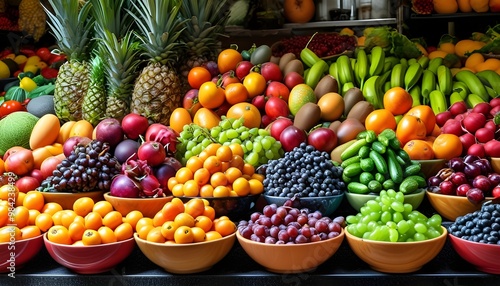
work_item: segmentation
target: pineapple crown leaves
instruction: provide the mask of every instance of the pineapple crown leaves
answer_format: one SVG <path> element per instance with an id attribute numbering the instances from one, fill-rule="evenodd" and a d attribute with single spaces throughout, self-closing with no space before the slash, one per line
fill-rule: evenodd
<path id="1" fill-rule="evenodd" d="M 91 54 L 93 55 L 90 63 L 91 65 L 91 72 L 92 76 L 90 78 L 90 84 L 100 85 L 104 84 L 104 79 L 103 75 L 104 71 L 104 63 L 102 59 L 97 50 Z"/>
<path id="2" fill-rule="evenodd" d="M 71 60 L 83 61 L 88 59 L 88 53 L 93 47 L 92 37 L 93 27 L 95 20 L 90 14 L 91 6 L 90 2 L 87 2 L 81 6 L 78 1 L 70 0 L 48 0 L 52 9 L 44 6 L 43 7 L 48 17 L 48 24 L 52 33 L 58 42 L 59 48 Z"/>
<path id="3" fill-rule="evenodd" d="M 93 7 L 92 12 L 94 16 L 96 22 L 95 26 L 96 32 L 99 36 L 104 37 L 107 33 L 104 32 L 104 29 L 108 30 L 112 33 L 121 37 L 131 28 L 133 23 L 133 19 L 130 14 L 126 12 L 123 8 L 129 2 L 125 0 L 91 0 L 92 5 Z"/>
<path id="4" fill-rule="evenodd" d="M 174 65 L 178 58 L 178 53 L 185 45 L 177 41 L 185 27 L 185 21 L 179 17 L 179 11 L 181 6 L 179 0 L 141 0 L 132 2 L 133 9 L 127 9 L 135 20 L 139 31 L 135 31 L 136 36 L 142 41 L 143 54 L 149 58 L 151 62 L 159 62 L 164 65 L 167 64 Z"/>

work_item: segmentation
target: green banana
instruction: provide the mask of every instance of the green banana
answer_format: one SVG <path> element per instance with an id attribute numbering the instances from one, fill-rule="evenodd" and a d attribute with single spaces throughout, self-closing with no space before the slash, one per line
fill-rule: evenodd
<path id="1" fill-rule="evenodd" d="M 419 85 L 415 85 L 415 86 L 411 88 L 409 92 L 411 96 L 413 101 L 412 106 L 413 107 L 420 105 L 422 105 L 421 98 L 421 89 Z"/>
<path id="2" fill-rule="evenodd" d="M 449 101 L 450 106 L 457 102 L 464 101 L 464 100 L 461 96 L 459 92 L 455 91 L 453 92 L 452 92 L 450 96 Z"/>
<path id="3" fill-rule="evenodd" d="M 338 76 L 338 68 L 336 62 L 332 62 L 329 67 L 328 73 L 336 79 L 339 85 L 340 87 L 341 85 L 341 83 Z"/>
<path id="4" fill-rule="evenodd" d="M 351 68 L 354 72 L 354 68 L 356 64 L 356 59 L 354 58 L 349 58 L 350 60 Z"/>
<path id="5" fill-rule="evenodd" d="M 401 63 L 397 63 L 393 68 L 391 72 L 391 80 L 390 78 L 391 87 L 404 87 L 404 77 L 406 70 L 406 66 L 403 66 L 405 65 Z"/>
<path id="6" fill-rule="evenodd" d="M 408 68 L 406 71 L 404 80 L 405 88 L 407 91 L 413 87 L 420 79 L 421 76 L 423 72 L 423 68 L 416 61 L 408 66 Z"/>
<path id="7" fill-rule="evenodd" d="M 483 83 L 485 86 L 489 86 L 490 87 L 498 94 L 500 94 L 500 75 L 495 72 L 496 71 L 488 70 L 482 70 L 484 71 L 477 72 L 476 75 Z"/>
<path id="8" fill-rule="evenodd" d="M 393 56 L 388 56 L 390 57 L 385 57 L 384 63 L 384 67 L 382 71 L 383 74 L 389 70 L 391 70 L 394 65 L 400 63 L 398 58 L 397 58 Z"/>
<path id="9" fill-rule="evenodd" d="M 452 87 L 452 91 L 455 92 L 455 91 L 459 93 L 463 101 L 464 100 L 465 100 L 467 96 L 470 92 L 466 84 L 460 81 L 453 81 Z"/>
<path id="10" fill-rule="evenodd" d="M 391 87 L 391 83 L 390 81 L 386 81 L 384 84 L 383 89 L 384 93 L 388 91 L 390 88 L 391 90 L 392 85 Z"/>
<path id="11" fill-rule="evenodd" d="M 485 88 L 488 94 L 491 98 L 496 98 L 498 95 L 496 91 L 492 88 L 488 86 L 485 85 Z"/>
<path id="12" fill-rule="evenodd" d="M 371 76 L 380 75 L 382 72 L 384 68 L 385 60 L 385 53 L 382 47 L 378 46 L 376 46 L 372 48 L 371 53 L 371 60 L 369 70 L 369 75 Z"/>
<path id="13" fill-rule="evenodd" d="M 442 112 L 446 111 L 448 107 L 447 105 L 447 101 L 445 95 L 439 90 L 434 90 L 429 94 L 430 104 L 430 105 L 435 115 Z"/>
<path id="14" fill-rule="evenodd" d="M 408 65 L 415 64 L 413 63 L 418 63 L 416 58 L 411 58 L 409 59 L 408 60 Z"/>
<path id="15" fill-rule="evenodd" d="M 407 69 L 409 65 L 407 59 L 405 58 L 400 58 L 400 62 L 406 71 L 406 69 Z"/>
<path id="16" fill-rule="evenodd" d="M 488 101 L 489 96 L 482 82 L 481 81 L 472 71 L 468 70 L 460 70 L 455 76 L 456 80 L 464 82 L 467 86 L 471 93 L 476 95 L 483 99 L 485 102 Z"/>
<path id="17" fill-rule="evenodd" d="M 452 75 L 451 70 L 447 67 L 448 66 L 442 65 L 438 67 L 437 72 L 437 79 L 439 84 L 439 88 L 442 93 L 446 96 L 450 95 L 452 91 L 452 84 L 453 86 L 452 79 Z"/>
<path id="18" fill-rule="evenodd" d="M 327 71 L 328 71 L 329 67 L 327 63 L 323 60 L 321 59 L 313 65 L 309 70 L 310 71 L 306 74 L 304 78 L 304 82 L 312 88 L 314 89 L 320 80 Z"/>
<path id="19" fill-rule="evenodd" d="M 436 75 L 431 71 L 427 69 L 422 72 L 421 94 L 423 98 L 423 103 L 428 105 L 429 101 L 429 95 L 432 91 L 436 89 Z"/>
<path id="20" fill-rule="evenodd" d="M 356 74 L 360 81 L 359 84 L 361 89 L 368 75 L 368 68 L 369 70 L 368 63 L 368 58 L 365 50 L 363 49 L 359 49 L 357 55 L 357 69 Z"/>
<path id="21" fill-rule="evenodd" d="M 441 66 L 443 62 L 443 58 L 437 57 L 429 61 L 429 63 L 427 69 L 431 71 L 435 74 L 437 74 L 437 70 L 439 66 Z"/>
<path id="22" fill-rule="evenodd" d="M 428 67 L 430 60 L 427 56 L 424 55 L 420 57 L 417 61 L 422 67 L 422 68 L 426 69 Z"/>
<path id="23" fill-rule="evenodd" d="M 352 69 L 350 58 L 346 55 L 342 55 L 337 58 L 336 62 L 338 71 L 338 76 L 341 83 L 344 84 L 350 82 L 354 82 L 353 70 Z"/>
<path id="24" fill-rule="evenodd" d="M 355 87 L 354 83 L 352 82 L 346 82 L 348 83 L 344 83 L 342 87 L 341 94 L 342 96 L 345 95 L 346 92 L 350 89 Z"/>
<path id="25" fill-rule="evenodd" d="M 480 103 L 486 102 L 483 98 L 476 94 L 472 93 L 470 93 L 465 100 L 466 104 L 467 104 L 468 108 L 472 108 L 476 105 Z"/>
<path id="26" fill-rule="evenodd" d="M 307 48 L 303 48 L 300 53 L 300 58 L 304 64 L 308 67 L 312 67 L 314 64 L 320 60 L 319 56 L 316 55 L 313 51 L 306 47 Z"/>
<path id="27" fill-rule="evenodd" d="M 380 76 L 375 75 L 377 76 L 372 76 L 367 79 L 363 87 L 362 91 L 363 95 L 367 101 L 371 104 L 372 104 L 375 109 L 379 109 L 383 108 L 383 95 L 384 95 L 381 84 L 380 77 Z"/>

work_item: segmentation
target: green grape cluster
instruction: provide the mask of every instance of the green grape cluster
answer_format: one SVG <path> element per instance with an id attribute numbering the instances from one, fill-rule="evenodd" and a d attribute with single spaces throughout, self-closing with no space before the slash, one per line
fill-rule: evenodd
<path id="1" fill-rule="evenodd" d="M 420 241 L 435 238 L 441 235 L 443 231 L 441 226 L 442 220 L 440 214 L 434 214 L 429 218 L 417 210 L 413 210 L 412 204 L 404 203 L 404 194 L 393 189 L 381 191 L 379 196 L 374 199 L 367 202 L 356 215 L 351 215 L 346 217 L 347 227 L 347 231 L 351 234 L 360 238 L 379 241 L 402 242 Z"/>
<path id="2" fill-rule="evenodd" d="M 271 136 L 269 131 L 261 128 L 249 128 L 243 125 L 245 119 L 241 118 L 237 119 L 229 118 L 223 116 L 218 125 L 209 129 L 193 124 L 185 125 L 178 138 L 177 149 L 177 159 L 184 163 L 191 157 L 200 154 L 206 146 L 212 143 L 219 143 L 223 145 L 240 144 L 244 153 L 244 161 L 256 167 L 260 165 L 265 164 L 270 160 L 281 158 L 284 153 L 281 143 Z"/>

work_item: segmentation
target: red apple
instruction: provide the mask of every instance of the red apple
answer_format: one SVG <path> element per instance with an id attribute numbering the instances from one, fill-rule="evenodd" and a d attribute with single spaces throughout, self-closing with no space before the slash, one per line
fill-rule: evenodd
<path id="1" fill-rule="evenodd" d="M 273 62 L 266 62 L 261 64 L 260 71 L 261 75 L 266 79 L 266 82 L 272 81 L 276 81 L 281 82 L 283 79 L 283 75 L 280 68 L 279 69 L 279 65 Z"/>
<path id="2" fill-rule="evenodd" d="M 56 170 L 58 164 L 62 162 L 62 159 L 57 156 L 53 156 L 46 158 L 41 164 L 40 170 L 44 178 L 48 178 L 47 177 L 52 175 L 53 171 Z"/>
<path id="3" fill-rule="evenodd" d="M 139 159 L 147 162 L 151 166 L 157 166 L 163 163 L 166 157 L 166 152 L 164 147 L 161 143 L 153 141 L 147 141 L 142 144 L 138 149 L 137 154 Z"/>
<path id="4" fill-rule="evenodd" d="M 29 175 L 32 177 L 36 178 L 39 182 L 41 184 L 44 179 L 43 174 L 40 169 L 33 169 Z"/>
<path id="5" fill-rule="evenodd" d="M 40 186 L 40 182 L 35 177 L 29 176 L 24 176 L 15 181 L 15 185 L 18 189 L 21 192 L 26 193 L 34 190 Z"/>
<path id="6" fill-rule="evenodd" d="M 288 98 L 290 93 L 290 89 L 283 83 L 279 81 L 272 81 L 268 83 L 265 93 L 265 96 L 270 97 L 278 97 L 288 102 Z"/>
<path id="7" fill-rule="evenodd" d="M 95 128 L 96 139 L 100 141 L 109 143 L 110 147 L 113 148 L 120 142 L 124 139 L 124 132 L 122 127 L 120 123 L 117 119 L 113 118 L 107 118 L 98 123 L 98 124 Z"/>
<path id="8" fill-rule="evenodd" d="M 266 101 L 265 108 L 265 113 L 271 117 L 272 118 L 277 118 L 281 116 L 286 117 L 290 116 L 289 115 L 289 109 L 288 105 L 286 101 L 278 97 L 271 97 Z"/>
<path id="9" fill-rule="evenodd" d="M 285 117 L 281 117 L 279 118 L 278 118 L 271 123 L 270 124 L 270 134 L 277 140 L 279 140 L 281 132 L 287 127 L 293 125 L 293 121 L 290 119 Z"/>
<path id="10" fill-rule="evenodd" d="M 129 113 L 122 118 L 121 124 L 123 131 L 127 138 L 134 140 L 138 139 L 140 135 L 144 135 L 149 125 L 148 119 L 146 117 L 136 113 Z"/>
<path id="11" fill-rule="evenodd" d="M 290 90 L 295 86 L 299 84 L 304 83 L 304 79 L 302 75 L 295 71 L 291 71 L 293 72 L 288 72 L 284 77 L 284 83 L 288 88 Z"/>
<path id="12" fill-rule="evenodd" d="M 243 80 L 244 77 L 249 74 L 250 70 L 252 69 L 254 65 L 249 61 L 240 61 L 236 66 L 235 72 L 237 77 L 241 80 Z"/>
<path id="13" fill-rule="evenodd" d="M 254 97 L 253 96 L 251 103 L 261 111 L 264 111 L 266 102 L 266 97 L 263 95 L 258 95 Z"/>

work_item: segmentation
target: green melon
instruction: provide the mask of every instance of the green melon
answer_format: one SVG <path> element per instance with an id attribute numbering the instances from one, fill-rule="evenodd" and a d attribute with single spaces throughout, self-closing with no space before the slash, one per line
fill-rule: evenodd
<path id="1" fill-rule="evenodd" d="M 314 91 L 309 85 L 305 84 L 298 84 L 292 88 L 289 95 L 288 102 L 289 110 L 294 117 L 302 106 L 309 102 L 316 103 L 317 99 L 314 93 Z"/>
<path id="2" fill-rule="evenodd" d="M 0 121 L 0 156 L 3 156 L 8 149 L 15 146 L 20 146 L 29 149 L 29 141 L 31 134 L 32 130 L 39 118 L 35 116 L 28 112 L 22 111 L 17 111 L 19 112 L 14 112 L 8 115 L 1 120 Z"/>

